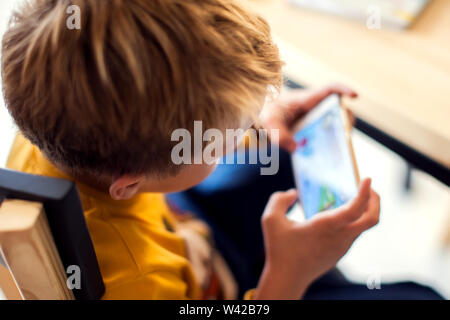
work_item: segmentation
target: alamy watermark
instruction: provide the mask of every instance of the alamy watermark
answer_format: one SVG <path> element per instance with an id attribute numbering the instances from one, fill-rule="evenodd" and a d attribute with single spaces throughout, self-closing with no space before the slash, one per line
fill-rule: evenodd
<path id="1" fill-rule="evenodd" d="M 369 290 L 381 290 L 381 277 L 380 273 L 376 272 L 372 272 L 368 277 L 366 281 L 366 285 Z"/>
<path id="2" fill-rule="evenodd" d="M 371 30 L 380 30 L 382 26 L 381 25 L 381 16 L 382 16 L 380 7 L 375 5 L 368 6 L 367 13 L 366 27 Z"/>
<path id="3" fill-rule="evenodd" d="M 71 290 L 77 289 L 81 289 L 81 268 L 77 265 L 69 265 L 66 271 L 67 277 L 66 283 L 67 287 Z"/>
<path id="4" fill-rule="evenodd" d="M 79 6 L 75 5 L 71 5 L 67 7 L 66 12 L 69 16 L 66 20 L 66 27 L 70 30 L 80 30 L 81 28 L 81 10 Z"/>
<path id="5" fill-rule="evenodd" d="M 218 129 L 208 129 L 203 132 L 203 125 L 202 121 L 194 121 L 194 125 L 193 136 L 189 130 L 182 128 L 177 129 L 172 132 L 171 141 L 178 142 L 173 148 L 171 154 L 171 160 L 175 165 L 192 164 L 206 164 L 211 165 L 216 164 L 261 164 L 265 166 L 260 168 L 261 175 L 275 175 L 279 169 L 279 129 L 270 129 L 270 140 L 268 130 L 264 129 L 257 130 L 252 128 L 245 131 L 244 129 L 226 129 L 225 133 Z M 246 146 L 244 143 L 240 143 L 244 136 L 249 136 L 249 154 L 245 152 Z"/>

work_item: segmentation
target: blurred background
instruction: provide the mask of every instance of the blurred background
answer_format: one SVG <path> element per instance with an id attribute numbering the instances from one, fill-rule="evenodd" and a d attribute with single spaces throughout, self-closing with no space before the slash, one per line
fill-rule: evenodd
<path id="1" fill-rule="evenodd" d="M 356 127 L 353 131 L 353 141 L 361 177 L 372 177 L 375 190 L 381 194 L 381 219 L 378 226 L 362 235 L 338 265 L 349 279 L 364 283 L 378 281 L 382 284 L 396 281 L 411 280 L 434 287 L 449 300 L 450 294 L 450 128 L 450 29 L 450 0 L 247 0 L 248 5 L 268 21 L 286 64 L 283 72 L 297 84 L 308 87 L 319 87 L 336 81 L 350 86 L 361 95 L 356 101 L 344 101 L 357 117 Z"/>
<path id="2" fill-rule="evenodd" d="M 353 133 L 354 146 L 361 177 L 372 177 L 374 189 L 381 195 L 382 211 L 379 225 L 362 235 L 338 265 L 349 279 L 364 283 L 380 280 L 381 284 L 395 281 L 412 280 L 432 287 L 450 300 L 450 191 L 448 185 L 448 173 L 450 162 L 450 50 L 450 0 L 414 1 L 389 1 L 393 6 L 377 0 L 368 1 L 330 0 L 325 1 L 287 0 L 248 0 L 248 5 L 269 21 L 286 64 L 285 73 L 291 79 L 304 86 L 320 86 L 332 82 L 340 82 L 352 86 L 362 97 L 348 105 L 360 121 Z M 0 167 L 4 166 L 16 130 L 0 98 Z M 0 34 L 4 32 L 11 10 L 19 0 L 1 0 L 0 5 Z"/>

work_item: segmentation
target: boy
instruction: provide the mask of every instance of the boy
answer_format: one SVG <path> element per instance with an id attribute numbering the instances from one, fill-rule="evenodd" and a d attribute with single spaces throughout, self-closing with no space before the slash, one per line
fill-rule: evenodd
<path id="1" fill-rule="evenodd" d="M 23 135 L 18 135 L 7 164 L 11 169 L 74 180 L 77 184 L 106 289 L 103 299 L 198 299 L 210 285 L 202 284 L 193 270 L 193 256 L 179 234 L 179 227 L 165 203 L 162 193 L 184 190 L 201 182 L 214 170 L 215 165 L 208 163 L 175 165 L 170 156 L 176 143 L 171 140 L 171 133 L 180 127 L 192 132 L 194 121 L 201 120 L 205 129 L 248 129 L 262 110 L 269 88 L 279 88 L 281 83 L 281 63 L 276 45 L 272 41 L 269 28 L 264 20 L 248 12 L 236 2 L 229 0 L 76 0 L 70 1 L 34 0 L 15 13 L 11 26 L 3 38 L 2 71 L 5 102 Z M 267 259 L 257 289 L 247 294 L 248 299 L 299 299 L 312 282 L 336 264 L 358 235 L 378 222 L 379 198 L 370 188 L 370 180 L 361 183 L 358 197 L 342 208 L 324 213 L 303 224 L 288 221 L 284 215 L 296 198 L 295 190 L 275 193 L 268 203 L 262 219 Z M 288 129 L 291 124 L 330 93 L 356 96 L 350 89 L 331 86 L 302 99 L 294 95 L 287 100 L 267 104 L 261 115 L 261 123 L 267 127 L 279 129 L 281 146 L 289 150 L 295 148 Z M 80 29 L 66 28 L 67 8 L 72 5 L 79 6 Z M 308 245 L 292 247 L 291 243 L 304 243 Z M 214 156 L 219 159 L 224 152 L 218 152 Z"/>

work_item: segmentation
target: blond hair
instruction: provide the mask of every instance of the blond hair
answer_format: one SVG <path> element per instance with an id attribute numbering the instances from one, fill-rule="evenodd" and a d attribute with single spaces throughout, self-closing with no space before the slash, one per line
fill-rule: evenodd
<path id="1" fill-rule="evenodd" d="M 279 87 L 281 83 L 281 64 L 277 47 L 271 39 L 269 26 L 263 19 L 246 11 L 238 2 L 226 0 L 32 0 L 14 13 L 9 27 L 3 38 L 2 61 L 3 89 L 7 107 L 23 133 L 53 161 L 69 168 L 102 174 L 114 175 L 144 173 L 175 173 L 178 169 L 171 163 L 170 155 L 173 145 L 169 136 L 175 128 L 192 129 L 194 120 L 202 120 L 204 128 L 221 128 L 224 124 L 233 123 L 246 116 L 253 116 L 259 111 L 261 100 L 269 86 Z M 80 9 L 81 28 L 72 30 L 65 26 L 68 18 L 67 7 L 76 4 Z"/>

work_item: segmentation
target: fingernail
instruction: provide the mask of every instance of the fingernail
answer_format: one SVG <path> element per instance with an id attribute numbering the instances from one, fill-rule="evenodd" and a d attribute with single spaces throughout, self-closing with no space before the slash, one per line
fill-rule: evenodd
<path id="1" fill-rule="evenodd" d="M 360 182 L 360 183 L 359 187 L 362 188 L 365 183 L 368 184 L 368 185 L 370 189 L 371 183 L 371 178 L 367 178 L 369 177 L 362 179 Z"/>

